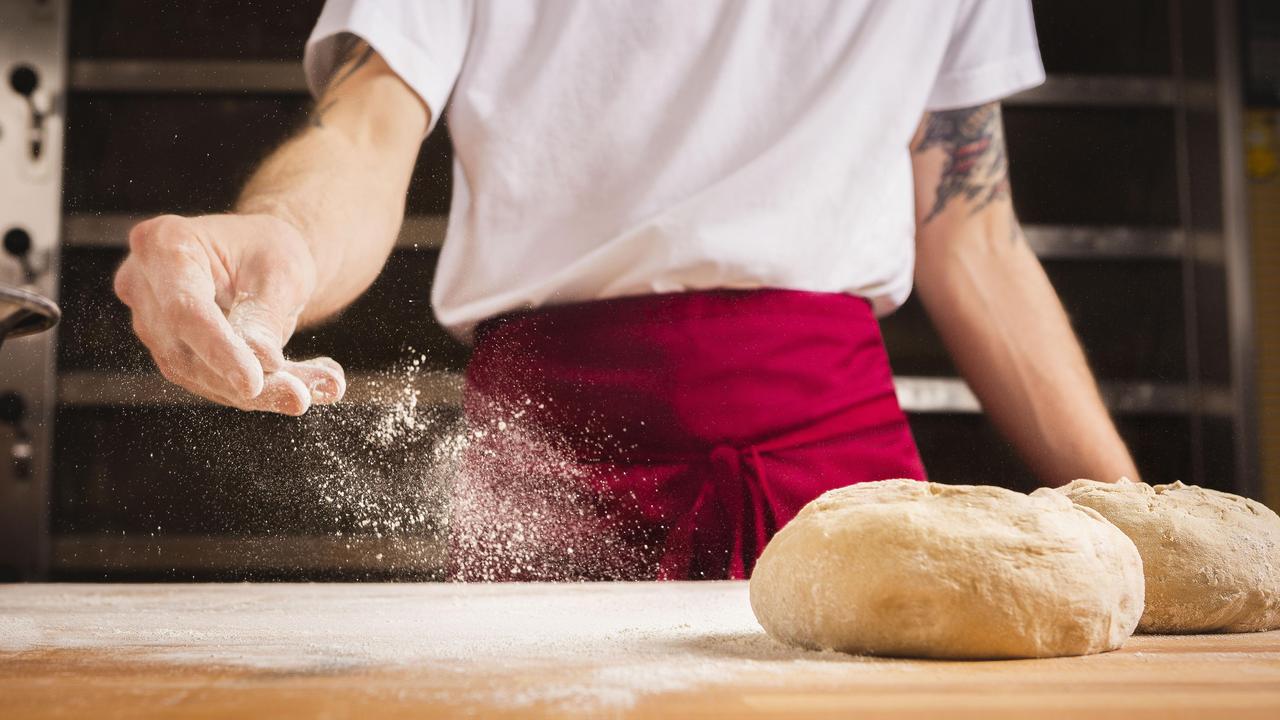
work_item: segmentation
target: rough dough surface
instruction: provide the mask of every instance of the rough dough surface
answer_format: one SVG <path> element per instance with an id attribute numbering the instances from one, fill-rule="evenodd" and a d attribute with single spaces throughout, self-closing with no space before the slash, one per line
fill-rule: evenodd
<path id="1" fill-rule="evenodd" d="M 1117 484 L 1078 479 L 1059 490 L 1078 504 L 1097 510 L 1133 540 L 1143 559 L 1146 582 L 1146 607 L 1137 630 L 1147 633 L 1260 632 L 1280 627 L 1280 517 L 1265 506 L 1240 496 L 1180 483 L 1153 486 L 1122 479 Z"/>
<path id="2" fill-rule="evenodd" d="M 861 654 L 937 658 L 1007 658 L 1081 655 L 1117 649 L 1132 634 L 1143 608 L 1142 563 L 1133 542 L 1094 511 L 1077 506 L 1049 489 L 1026 495 L 993 486 L 952 486 L 908 480 L 887 480 L 834 489 L 811 502 L 773 538 L 757 562 L 750 584 L 751 604 L 758 620 L 771 636 L 789 644 Z"/>

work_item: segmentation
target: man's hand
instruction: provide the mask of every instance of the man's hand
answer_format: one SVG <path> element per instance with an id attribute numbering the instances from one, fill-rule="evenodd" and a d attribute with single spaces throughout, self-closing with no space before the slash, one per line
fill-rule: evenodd
<path id="1" fill-rule="evenodd" d="M 368 44 L 349 36 L 338 67 L 305 128 L 265 160 L 243 190 L 235 214 L 194 217 L 162 216 L 139 224 L 130 234 L 130 253 L 116 276 L 116 293 L 132 310 L 134 328 L 166 378 L 208 399 L 237 408 L 301 415 L 313 404 L 335 403 L 346 392 L 342 368 L 328 357 L 290 363 L 281 351 L 298 325 L 317 322 L 343 309 L 371 284 L 392 251 L 403 215 L 406 192 L 415 159 L 431 118 L 429 109 Z"/>
<path id="2" fill-rule="evenodd" d="M 115 277 L 115 292 L 132 311 L 134 331 L 147 346 L 163 377 L 207 399 L 232 407 L 300 415 L 312 405 L 337 402 L 346 391 L 342 367 L 327 357 L 298 362 L 287 361 L 282 353 L 315 286 L 315 265 L 307 244 L 294 226 L 269 214 L 194 217 L 162 216 L 138 224 L 129 235 L 130 253 Z"/>

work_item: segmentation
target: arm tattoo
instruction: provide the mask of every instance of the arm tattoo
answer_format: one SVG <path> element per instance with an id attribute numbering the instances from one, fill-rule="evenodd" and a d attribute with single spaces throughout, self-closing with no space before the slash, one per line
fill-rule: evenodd
<path id="1" fill-rule="evenodd" d="M 327 86 L 326 90 L 330 90 L 337 87 L 348 79 L 364 66 L 374 55 L 374 49 L 363 42 L 352 49 L 354 51 L 348 55 L 340 67 L 345 66 L 341 73 L 336 76 Z M 358 56 L 353 57 L 355 51 L 362 47 L 363 49 Z"/>
<path id="2" fill-rule="evenodd" d="M 340 59 L 337 70 L 325 88 L 326 95 L 347 80 L 368 63 L 375 53 L 374 49 L 362 40 L 352 34 L 341 37 L 342 44 L 337 53 Z M 322 97 L 312 115 L 310 121 L 312 127 L 320 128 L 324 127 L 322 119 L 324 114 L 336 104 L 337 99 L 325 101 Z"/>
<path id="3" fill-rule="evenodd" d="M 955 197 L 962 197 L 974 205 L 971 214 L 979 211 L 992 203 L 1010 197 L 1006 152 L 998 102 L 975 107 L 930 113 L 920 141 L 913 150 L 918 154 L 938 146 L 948 155 L 936 192 L 936 200 L 924 223 L 939 215 Z"/>

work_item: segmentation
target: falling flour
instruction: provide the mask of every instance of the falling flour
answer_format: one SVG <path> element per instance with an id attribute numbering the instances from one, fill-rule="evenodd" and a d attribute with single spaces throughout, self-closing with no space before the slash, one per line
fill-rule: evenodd
<path id="1" fill-rule="evenodd" d="M 530 421 L 545 406 L 530 397 L 507 407 L 471 399 L 481 410 L 464 419 L 456 408 L 424 399 L 424 387 L 447 385 L 450 376 L 425 370 L 426 356 L 421 354 L 398 368 L 371 377 L 362 389 L 362 401 L 312 409 L 293 433 L 291 480 L 282 480 L 282 474 L 257 467 L 226 449 L 226 465 L 255 480 L 281 507 L 308 508 L 352 554 L 369 549 L 363 563 L 391 573 L 443 571 L 449 579 L 470 581 L 604 579 L 632 576 L 639 559 L 602 512 L 565 445 Z"/>

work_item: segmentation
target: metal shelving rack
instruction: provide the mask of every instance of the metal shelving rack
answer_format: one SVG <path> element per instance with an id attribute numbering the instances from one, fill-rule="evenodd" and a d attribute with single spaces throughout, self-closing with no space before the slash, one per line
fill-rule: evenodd
<path id="1" fill-rule="evenodd" d="M 1192 444 L 1203 444 L 1202 423 L 1212 421 L 1231 425 L 1233 488 L 1251 494 L 1254 462 L 1248 290 L 1247 245 L 1239 202 L 1238 61 L 1233 55 L 1234 2 L 1215 3 L 1209 29 L 1195 27 L 1216 49 L 1209 71 L 1176 60 L 1169 76 L 1053 74 L 1043 86 L 1006 100 L 1010 108 L 1049 109 L 1155 109 L 1174 114 L 1177 136 L 1179 221 L 1174 226 L 1030 224 L 1026 237 L 1039 256 L 1049 262 L 1165 263 L 1182 269 L 1189 377 L 1184 384 L 1138 380 L 1103 383 L 1104 397 L 1117 416 L 1183 416 L 1189 423 Z M 67 66 L 68 92 L 96 96 L 219 96 L 236 97 L 302 95 L 307 91 L 296 61 L 76 59 Z M 56 398 L 61 407 L 79 408 L 195 404 L 199 401 L 156 378 L 74 369 L 57 377 Z M 54 570 L 83 572 L 94 567 L 93 552 L 127 562 L 128 544 L 139 540 L 102 535 L 50 538 L 48 532 L 34 527 L 24 543 L 0 550 L 0 566 L 12 565 L 29 556 L 39 558 L 24 574 L 46 573 L 50 556 Z M 963 381 L 955 377 L 899 376 L 895 381 L 903 407 L 912 414 L 934 416 L 973 415 L 982 409 Z M 126 231 L 142 214 L 70 212 L 63 220 L 62 245 L 68 250 L 123 248 Z M 408 218 L 397 245 L 400 252 L 436 252 L 443 240 L 446 217 L 419 213 Z M 184 556 L 230 570 L 247 561 L 244 552 L 223 552 L 227 538 L 182 538 Z M 1222 350 L 1203 337 L 1205 324 L 1226 323 L 1230 382 L 1212 379 L 1203 374 L 1196 358 Z M 457 406 L 462 382 L 456 374 L 440 374 L 417 381 L 423 403 Z M 1196 3 L 1169 0 L 1173 56 L 1182 58 Z M 381 400 L 369 388 L 374 376 L 355 374 L 351 382 L 353 402 L 375 404 Z M 1196 446 L 1186 480 L 1203 481 L 1215 459 Z M 1195 292 L 1205 279 L 1225 277 L 1226 297 L 1206 299 Z M 1209 119 L 1215 124 L 1208 143 L 1191 135 Z M 285 543 L 299 556 L 307 556 L 307 540 L 295 538 Z M 34 390 L 55 395 L 52 377 Z M 360 563 L 358 552 L 341 561 L 347 566 Z M 53 402 L 41 412 L 51 425 Z M 50 469 L 46 465 L 41 480 L 48 488 Z M 329 548 L 332 539 L 314 538 L 314 542 Z M 0 379 L 9 361 L 0 355 Z M 0 471 L 0 490 L 11 481 Z"/>
<path id="2" fill-rule="evenodd" d="M 1027 240 L 1043 259 L 1148 259 L 1175 260 L 1181 258 L 1188 245 L 1179 229 L 1095 228 L 1031 226 L 1026 229 Z M 141 404 L 170 401 L 177 396 L 160 378 L 150 378 L 148 383 L 114 383 L 108 374 L 90 372 L 64 373 L 58 395 L 61 402 L 75 404 Z M 963 381 L 956 378 L 899 376 L 895 383 L 902 404 L 908 412 L 947 413 L 981 413 L 980 405 Z M 1104 387 L 1104 396 L 1113 410 L 1122 413 L 1186 413 L 1191 405 L 1183 386 L 1154 383 L 1114 383 Z M 130 227 L 145 217 L 140 215 L 70 215 L 65 220 L 63 243 L 68 247 L 121 247 Z M 429 215 L 408 217 L 397 242 L 399 251 L 437 251 L 443 243 L 447 216 Z M 1207 390 L 1204 412 L 1219 415 L 1230 415 L 1229 393 L 1224 387 Z M 423 399 L 443 403 L 456 403 L 460 396 L 456 391 L 443 394 L 428 393 Z M 353 387 L 360 388 L 362 377 L 353 377 Z M 106 388 L 128 388 L 114 393 Z M 461 381 L 455 377 L 452 384 L 459 385 Z"/>

